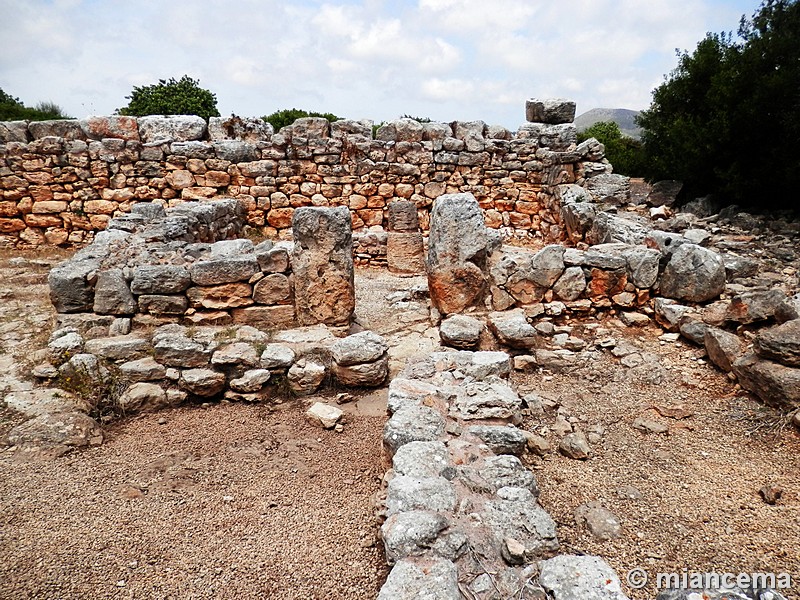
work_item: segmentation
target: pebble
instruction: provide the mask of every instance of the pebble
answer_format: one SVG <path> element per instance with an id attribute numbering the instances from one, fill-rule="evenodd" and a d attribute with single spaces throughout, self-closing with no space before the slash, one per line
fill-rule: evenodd
<path id="1" fill-rule="evenodd" d="M 158 420 L 158 424 L 161 425 L 163 425 L 167 424 L 167 419 L 163 417 L 160 417 Z"/>

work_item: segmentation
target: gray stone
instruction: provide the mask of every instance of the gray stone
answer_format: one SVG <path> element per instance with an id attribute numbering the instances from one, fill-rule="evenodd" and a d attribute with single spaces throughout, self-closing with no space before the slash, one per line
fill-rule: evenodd
<path id="1" fill-rule="evenodd" d="M 491 377 L 506 377 L 511 373 L 512 362 L 511 358 L 506 352 L 498 351 L 477 351 L 472 354 L 470 363 L 463 367 L 464 374 L 477 380 L 481 381 Z"/>
<path id="2" fill-rule="evenodd" d="M 388 212 L 387 216 L 389 232 L 417 232 L 419 228 L 419 223 L 416 203 L 409 201 L 392 201 L 387 206 Z"/>
<path id="3" fill-rule="evenodd" d="M 737 360 L 733 365 L 733 370 L 742 388 L 755 394 L 766 403 L 790 411 L 800 407 L 800 369 L 793 368 L 770 361 L 762 360 L 754 353 L 748 353 Z"/>
<path id="4" fill-rule="evenodd" d="M 420 510 L 414 510 L 391 515 L 381 527 L 381 533 L 384 543 L 386 558 L 390 565 L 404 558 L 426 554 L 441 532 L 449 526 L 447 519 L 441 514 Z"/>
<path id="5" fill-rule="evenodd" d="M 283 344 L 272 343 L 266 345 L 260 357 L 260 363 L 263 368 L 270 369 L 288 369 L 293 363 L 296 356 L 294 350 L 290 347 Z"/>
<path id="6" fill-rule="evenodd" d="M 427 558 L 423 559 L 405 559 L 398 562 L 389 574 L 378 595 L 378 600 L 461 600 L 462 596 L 459 590 L 457 568 L 451 561 L 443 559 Z"/>
<path id="7" fill-rule="evenodd" d="M 567 301 L 573 301 L 578 299 L 582 295 L 586 288 L 586 278 L 582 268 L 578 266 L 567 267 L 552 289 L 560 299 Z"/>
<path id="8" fill-rule="evenodd" d="M 484 512 L 484 518 L 506 560 L 510 558 L 505 552 L 505 540 L 509 537 L 522 546 L 520 554 L 526 563 L 558 551 L 559 544 L 556 532 L 556 525 L 552 518 L 539 506 L 534 496 L 527 488 L 505 487 L 497 491 L 499 499 L 486 502 Z"/>
<path id="9" fill-rule="evenodd" d="M 289 270 L 289 255 L 287 249 L 282 247 L 278 247 L 267 249 L 261 249 L 261 244 L 255 251 L 260 270 L 265 273 L 284 273 Z"/>
<path id="10" fill-rule="evenodd" d="M 627 204 L 630 200 L 630 179 L 625 176 L 617 174 L 606 173 L 586 179 L 586 188 L 596 201 L 601 203 L 608 202 L 619 205 Z"/>
<path id="11" fill-rule="evenodd" d="M 269 141 L 274 132 L 272 125 L 259 117 L 240 117 L 232 114 L 230 117 L 210 117 L 208 124 L 208 136 L 211 141 L 226 140 L 237 140 L 253 142 Z"/>
<path id="12" fill-rule="evenodd" d="M 534 353 L 536 365 L 541 368 L 554 372 L 564 372 L 573 368 L 576 364 L 577 360 L 573 352 L 566 350 L 560 350 L 554 351 L 543 349 L 536 349 Z"/>
<path id="13" fill-rule="evenodd" d="M 294 211 L 292 223 L 294 242 L 291 261 L 295 284 L 295 303 L 297 319 L 302 326 L 323 323 L 330 325 L 349 325 L 355 308 L 354 272 L 352 250 L 351 214 L 347 207 L 328 208 L 302 207 Z"/>
<path id="14" fill-rule="evenodd" d="M 584 525 L 595 538 L 605 541 L 617 538 L 621 533 L 622 527 L 619 518 L 614 514 L 603 506 L 600 502 L 588 502 L 577 507 L 575 514 L 575 520 L 578 525 Z"/>
<path id="15" fill-rule="evenodd" d="M 690 310 L 689 307 L 676 303 L 674 299 L 656 298 L 654 302 L 654 309 L 656 321 L 663 327 L 669 331 L 677 331 L 679 327 L 679 322 L 686 314 Z"/>
<path id="16" fill-rule="evenodd" d="M 86 352 L 90 353 L 109 360 L 120 361 L 118 360 L 129 361 L 141 357 L 151 351 L 151 346 L 148 340 L 134 336 L 128 335 L 126 336 L 121 336 L 93 339 L 86 342 L 84 347 Z"/>
<path id="17" fill-rule="evenodd" d="M 704 336 L 704 342 L 707 354 L 712 363 L 725 372 L 731 372 L 733 363 L 742 355 L 742 343 L 738 336 L 718 328 L 710 326 L 706 328 Z"/>
<path id="18" fill-rule="evenodd" d="M 384 427 L 383 438 L 384 444 L 392 455 L 402 446 L 414 441 L 437 441 L 445 432 L 445 420 L 439 412 L 426 406 L 416 406 L 412 404 L 407 404 L 396 410 Z"/>
<path id="19" fill-rule="evenodd" d="M 184 267 L 172 265 L 142 265 L 135 268 L 134 275 L 131 285 L 131 292 L 138 295 L 143 294 L 175 294 L 183 292 L 190 286 L 191 280 L 189 273 Z"/>
<path id="20" fill-rule="evenodd" d="M 342 384 L 347 386 L 366 387 L 373 387 L 380 386 L 385 381 L 388 374 L 388 370 L 389 358 L 387 354 L 381 358 L 372 362 L 345 366 L 335 363 L 332 367 L 332 372 L 335 378 Z"/>
<path id="21" fill-rule="evenodd" d="M 122 270 L 118 269 L 108 269 L 98 273 L 95 288 L 93 311 L 99 314 L 127 315 L 136 313 L 137 304 L 123 275 Z"/>
<path id="22" fill-rule="evenodd" d="M 188 141 L 201 140 L 206 132 L 207 126 L 204 118 L 194 115 L 171 115 L 167 116 L 153 115 L 138 118 L 139 135 L 143 143 L 148 143 L 158 141 L 184 142 Z"/>
<path id="23" fill-rule="evenodd" d="M 705 345 L 705 332 L 709 326 L 705 323 L 688 315 L 684 315 L 678 319 L 678 328 L 681 336 L 691 341 L 696 344 L 703 346 Z"/>
<path id="24" fill-rule="evenodd" d="M 661 254 L 658 250 L 644 247 L 633 247 L 624 252 L 627 264 L 627 270 L 629 281 L 638 288 L 643 289 L 650 289 L 655 283 L 658 276 Z"/>
<path id="25" fill-rule="evenodd" d="M 621 582 L 612 568 L 599 557 L 587 555 L 576 556 L 570 555 L 560 555 L 539 563 L 539 583 L 554 600 L 629 600 L 621 591 Z"/>
<path id="26" fill-rule="evenodd" d="M 526 447 L 526 438 L 521 430 L 512 426 L 500 426 L 478 425 L 467 428 L 467 433 L 480 439 L 496 454 L 522 455 Z"/>
<path id="27" fill-rule="evenodd" d="M 738 587 L 718 589 L 702 589 L 698 588 L 676 589 L 666 589 L 662 591 L 656 596 L 656 600 L 773 600 L 788 600 L 785 596 L 770 588 L 760 588 L 756 590 L 749 588 L 745 590 Z M 691 584 L 692 573 L 686 575 Z M 679 584 L 681 579 L 675 579 L 675 583 Z M 683 575 L 678 574 L 679 578 Z"/>
<path id="28" fill-rule="evenodd" d="M 591 449 L 582 431 L 581 432 L 570 433 L 563 437 L 559 445 L 559 452 L 569 458 L 580 460 L 588 459 L 591 453 Z"/>
<path id="29" fill-rule="evenodd" d="M 343 411 L 337 407 L 320 402 L 315 402 L 306 412 L 307 418 L 314 423 L 319 425 L 326 429 L 330 429 L 334 428 L 344 415 Z"/>
<path id="30" fill-rule="evenodd" d="M 212 397 L 221 393 L 225 387 L 226 379 L 224 374 L 208 369 L 197 368 L 184 370 L 180 376 L 179 385 L 188 392 L 197 396 L 204 397 Z"/>
<path id="31" fill-rule="evenodd" d="M 433 441 L 413 441 L 400 446 L 393 456 L 392 463 L 395 474 L 413 477 L 439 477 L 448 467 L 448 450 L 443 442 Z"/>
<path id="32" fill-rule="evenodd" d="M 140 382 L 131 385 L 123 392 L 118 401 L 118 405 L 124 412 L 145 411 L 151 411 L 158 410 L 168 405 L 166 393 L 160 386 L 152 383 Z"/>
<path id="33" fill-rule="evenodd" d="M 765 359 L 774 361 L 790 367 L 800 367 L 800 319 L 795 319 L 765 330 L 760 331 L 755 338 L 754 349 L 759 356 Z"/>
<path id="34" fill-rule="evenodd" d="M 515 310 L 500 312 L 493 312 L 488 315 L 488 325 L 490 329 L 501 343 L 512 348 L 523 349 L 528 349 L 535 346 L 539 338 L 539 336 L 535 328 L 528 323 L 523 309 L 513 309 Z"/>
<path id="35" fill-rule="evenodd" d="M 635 245 L 643 243 L 650 230 L 642 224 L 631 219 L 619 217 L 605 212 L 598 212 L 584 236 L 586 242 L 590 244 L 615 243 L 621 243 Z"/>
<path id="36" fill-rule="evenodd" d="M 456 399 L 450 403 L 450 414 L 464 420 L 487 419 L 505 419 L 510 420 L 517 416 L 522 404 L 521 399 L 508 384 L 499 379 L 483 381 L 466 382 L 458 387 Z"/>
<path id="37" fill-rule="evenodd" d="M 759 262 L 753 259 L 741 256 L 731 253 L 723 253 L 722 256 L 726 271 L 726 276 L 728 280 L 752 277 L 756 275 L 760 266 Z"/>
<path id="38" fill-rule="evenodd" d="M 25 452 L 32 453 L 40 453 L 51 456 L 60 456 L 75 448 L 101 444 L 103 440 L 103 433 L 98 423 L 82 412 L 52 412 L 37 416 L 11 429 L 7 435 L 7 443 Z"/>
<path id="39" fill-rule="evenodd" d="M 689 242 L 697 245 L 706 246 L 711 238 L 711 234 L 707 231 L 703 229 L 688 229 L 682 234 Z M 728 266 L 726 263 L 726 274 L 728 274 Z"/>
<path id="40" fill-rule="evenodd" d="M 671 206 L 675 203 L 677 195 L 679 194 L 683 186 L 682 181 L 672 180 L 662 180 L 654 183 L 646 199 L 646 203 L 651 206 L 657 207 L 662 206 Z"/>
<path id="41" fill-rule="evenodd" d="M 192 284 L 203 286 L 210 286 L 244 281 L 248 281 L 259 269 L 255 255 L 245 255 L 243 256 L 233 256 L 194 263 L 189 268 Z"/>
<path id="42" fill-rule="evenodd" d="M 119 367 L 121 374 L 128 380 L 134 382 L 154 381 L 166 378 L 166 371 L 165 367 L 157 362 L 151 357 L 143 358 L 123 363 Z"/>
<path id="43" fill-rule="evenodd" d="M 244 372 L 241 378 L 232 379 L 229 383 L 230 388 L 236 392 L 243 393 L 254 393 L 260 391 L 269 380 L 271 376 L 271 372 L 267 369 L 252 369 Z"/>
<path id="44" fill-rule="evenodd" d="M 341 366 L 347 366 L 376 361 L 384 355 L 389 348 L 383 337 L 371 331 L 364 331 L 337 340 L 331 347 L 331 353 L 335 362 Z"/>
<path id="45" fill-rule="evenodd" d="M 563 99 L 530 99 L 526 101 L 526 121 L 533 123 L 542 123 L 555 124 L 570 123 L 574 122 L 576 106 L 575 102 Z"/>
<path id="46" fill-rule="evenodd" d="M 478 468 L 478 474 L 490 487 L 490 492 L 496 492 L 502 488 L 507 487 L 523 488 L 529 490 L 534 497 L 539 497 L 539 488 L 534 476 L 520 461 L 516 456 L 507 455 L 490 456 L 485 458 L 483 466 Z"/>
<path id="47" fill-rule="evenodd" d="M 551 288 L 564 272 L 565 266 L 563 258 L 564 254 L 564 247 L 559 245 L 549 245 L 534 254 L 530 261 L 530 279 L 536 284 L 545 288 Z"/>
<path id="48" fill-rule="evenodd" d="M 766 320 L 775 316 L 778 309 L 786 299 L 786 295 L 781 289 L 771 289 L 769 290 L 748 292 L 735 296 L 730 302 L 725 313 L 725 320 L 745 324 Z"/>
<path id="49" fill-rule="evenodd" d="M 259 362 L 259 356 L 252 344 L 245 342 L 236 342 L 220 348 L 215 351 L 211 358 L 211 364 L 216 365 L 244 365 L 250 367 L 256 366 Z"/>
<path id="50" fill-rule="evenodd" d="M 778 323 L 782 323 L 800 318 L 800 293 L 799 293 L 787 298 L 775 309 L 775 318 Z"/>
<path id="51" fill-rule="evenodd" d="M 211 350 L 207 349 L 205 345 L 180 335 L 164 335 L 154 339 L 154 357 L 157 362 L 168 366 L 190 368 L 208 365 L 212 354 Z"/>
<path id="52" fill-rule="evenodd" d="M 99 261 L 93 260 L 78 260 L 72 259 L 64 262 L 51 269 L 48 275 L 48 282 L 50 290 L 50 299 L 57 312 L 61 313 L 92 312 L 94 301 L 94 289 L 91 281 L 100 266 Z"/>
<path id="53" fill-rule="evenodd" d="M 439 335 L 443 344 L 461 349 L 472 349 L 478 346 L 481 334 L 484 328 L 483 322 L 475 318 L 466 315 L 454 314 L 444 319 L 439 326 Z"/>
<path id="54" fill-rule="evenodd" d="M 324 364 L 318 359 L 311 357 L 302 357 L 290 367 L 287 373 L 287 379 L 292 390 L 295 394 L 302 395 L 308 395 L 313 393 L 320 387 L 326 376 L 327 370 Z"/>
<path id="55" fill-rule="evenodd" d="M 250 254 L 254 253 L 254 245 L 252 241 L 248 239 L 234 239 L 232 240 L 224 240 L 218 241 L 210 245 L 209 250 L 211 260 L 235 257 L 245 254 Z"/>
<path id="56" fill-rule="evenodd" d="M 60 378 L 65 381 L 72 381 L 73 385 L 78 386 L 87 387 L 91 389 L 102 386 L 110 380 L 110 372 L 99 360 L 94 354 L 80 353 L 73 356 L 65 363 L 59 367 L 58 372 Z"/>
<path id="57" fill-rule="evenodd" d="M 75 331 L 62 330 L 61 335 L 54 335 L 48 343 L 48 349 L 51 359 L 55 362 L 60 363 L 74 355 L 82 352 L 85 343 L 83 337 Z"/>
<path id="58" fill-rule="evenodd" d="M 454 511 L 456 503 L 456 493 L 453 484 L 443 477 L 425 477 L 421 478 L 397 475 L 389 481 L 387 492 L 387 498 L 386 502 L 388 515 L 415 510 L 428 510 L 437 512 Z"/>
<path id="59" fill-rule="evenodd" d="M 31 137 L 29 131 L 27 121 L 7 121 L 5 122 L 0 122 L 0 143 L 4 143 L 15 142 L 27 144 Z"/>
<path id="60" fill-rule="evenodd" d="M 463 312 L 468 307 L 482 305 L 486 289 L 487 232 L 482 212 L 473 194 L 447 194 L 435 199 L 431 214 L 427 263 L 429 292 L 433 305 L 444 315 Z"/>
<path id="61" fill-rule="evenodd" d="M 706 302 L 717 297 L 724 291 L 725 283 L 725 267 L 720 255 L 712 251 L 689 243 L 678 246 L 665 268 L 659 283 L 659 290 L 661 295 L 666 297 L 693 302 Z"/>
<path id="62" fill-rule="evenodd" d="M 138 299 L 138 304 L 139 312 L 155 315 L 183 315 L 189 306 L 189 301 L 186 296 L 182 295 L 141 294 Z"/>
<path id="63" fill-rule="evenodd" d="M 233 163 L 247 163 L 257 161 L 260 157 L 260 152 L 255 144 L 237 140 L 218 140 L 211 143 L 214 153 L 218 159 L 229 161 Z"/>

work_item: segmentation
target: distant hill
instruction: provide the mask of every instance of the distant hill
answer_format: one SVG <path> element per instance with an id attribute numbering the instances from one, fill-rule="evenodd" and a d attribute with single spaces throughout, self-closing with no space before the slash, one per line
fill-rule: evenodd
<path id="1" fill-rule="evenodd" d="M 635 139 L 639 139 L 641 134 L 640 128 L 636 126 L 634 119 L 639 113 L 639 111 L 624 109 L 594 108 L 576 117 L 574 122 L 579 132 L 583 131 L 595 123 L 602 122 L 612 121 L 617 123 L 622 133 Z"/>

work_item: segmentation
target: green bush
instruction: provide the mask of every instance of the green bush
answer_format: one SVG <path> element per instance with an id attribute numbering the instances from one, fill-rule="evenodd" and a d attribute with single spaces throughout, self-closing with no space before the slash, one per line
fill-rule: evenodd
<path id="1" fill-rule="evenodd" d="M 207 120 L 211 117 L 220 116 L 217 106 L 216 95 L 210 91 L 199 87 L 199 81 L 185 75 L 179 80 L 172 79 L 166 80 L 161 80 L 156 84 L 148 86 L 134 87 L 130 96 L 126 96 L 130 101 L 128 105 L 117 110 L 117 114 L 132 116 L 163 115 L 197 115 Z"/>
<path id="2" fill-rule="evenodd" d="M 645 173 L 644 150 L 641 142 L 622 134 L 618 124 L 612 121 L 595 123 L 584 131 L 578 134 L 579 143 L 593 137 L 604 145 L 606 157 L 614 168 L 614 172 L 632 177 L 639 177 Z"/>
<path id="3" fill-rule="evenodd" d="M 72 119 L 73 117 L 66 115 L 60 107 L 54 103 L 50 102 L 40 102 L 35 108 L 27 107 L 17 98 L 10 95 L 0 89 L 0 121 L 11 121 L 20 120 L 39 121 L 59 119 Z"/>
<path id="4" fill-rule="evenodd" d="M 299 109 L 294 108 L 277 111 L 269 115 L 263 117 L 264 120 L 272 125 L 275 132 L 286 126 L 293 124 L 298 118 L 315 117 L 321 117 L 326 119 L 331 122 L 339 120 L 341 118 L 331 113 L 311 112 Z"/>

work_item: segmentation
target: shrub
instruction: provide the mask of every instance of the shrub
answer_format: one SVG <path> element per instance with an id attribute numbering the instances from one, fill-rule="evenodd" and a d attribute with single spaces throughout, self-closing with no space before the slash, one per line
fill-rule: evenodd
<path id="1" fill-rule="evenodd" d="M 132 116 L 161 115 L 197 115 L 207 120 L 213 116 L 220 116 L 217 106 L 216 95 L 210 91 L 199 87 L 199 81 L 185 75 L 179 80 L 172 79 L 166 80 L 161 80 L 156 84 L 148 86 L 134 87 L 130 96 L 126 96 L 130 101 L 128 105 L 117 110 L 117 114 Z"/>
<path id="2" fill-rule="evenodd" d="M 0 121 L 26 120 L 33 121 L 38 121 L 58 119 L 72 119 L 73 117 L 66 115 L 58 105 L 52 102 L 39 102 L 35 108 L 27 107 L 17 98 L 10 95 L 0 89 Z"/>
<path id="3" fill-rule="evenodd" d="M 313 117 L 321 117 L 326 119 L 331 122 L 339 120 L 341 118 L 331 113 L 311 112 L 299 109 L 294 108 L 277 111 L 269 115 L 264 116 L 263 119 L 272 125 L 275 132 L 286 126 L 293 124 L 298 118 Z"/>

